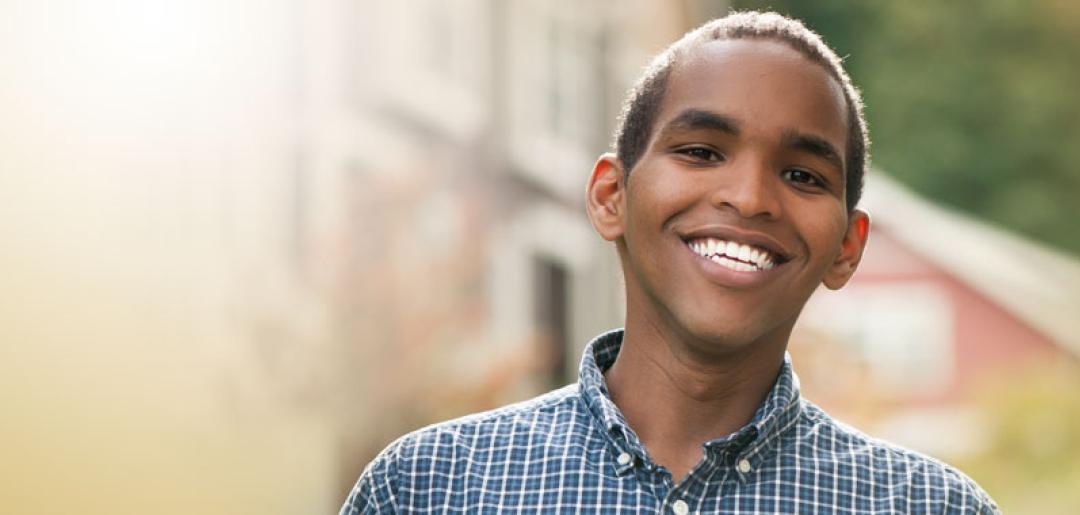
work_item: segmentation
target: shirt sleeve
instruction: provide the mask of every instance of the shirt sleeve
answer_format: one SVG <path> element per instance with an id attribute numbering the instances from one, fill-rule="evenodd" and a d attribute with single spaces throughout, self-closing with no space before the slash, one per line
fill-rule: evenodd
<path id="1" fill-rule="evenodd" d="M 979 504 L 977 513 L 980 515 L 1002 515 L 1002 512 L 996 503 L 989 495 L 984 492 L 980 492 L 982 493 L 981 499 L 979 499 Z"/>
<path id="2" fill-rule="evenodd" d="M 396 446 L 392 445 L 379 454 L 364 470 L 346 500 L 338 515 L 376 515 L 397 513 L 397 501 L 396 497 L 397 485 L 397 451 Z"/>

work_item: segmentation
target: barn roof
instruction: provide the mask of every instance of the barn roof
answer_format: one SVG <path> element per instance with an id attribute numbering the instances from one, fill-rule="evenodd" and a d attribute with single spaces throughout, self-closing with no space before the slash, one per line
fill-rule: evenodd
<path id="1" fill-rule="evenodd" d="M 1023 320 L 1074 355 L 1080 357 L 1080 260 L 1023 237 L 920 197 L 883 173 L 877 171 L 867 176 L 866 192 L 861 207 L 871 214 L 873 224 L 884 228 L 912 250 Z"/>

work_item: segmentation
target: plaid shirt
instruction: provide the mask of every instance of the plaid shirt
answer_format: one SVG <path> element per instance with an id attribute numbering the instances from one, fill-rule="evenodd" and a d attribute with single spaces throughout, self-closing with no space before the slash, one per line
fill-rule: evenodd
<path id="1" fill-rule="evenodd" d="M 969 478 L 946 464 L 867 436 L 830 418 L 819 408 L 800 397 L 798 383 L 787 358 L 772 390 L 749 424 L 731 436 L 704 443 L 704 458 L 679 485 L 665 468 L 654 463 L 609 396 L 602 374 L 614 361 L 621 345 L 622 331 L 604 333 L 588 345 L 583 358 L 578 382 L 525 402 L 420 429 L 397 440 L 368 465 L 341 510 L 341 515 L 384 513 L 502 513 L 506 512 L 597 513 L 882 513 L 988 514 L 1000 512 L 992 500 Z"/>

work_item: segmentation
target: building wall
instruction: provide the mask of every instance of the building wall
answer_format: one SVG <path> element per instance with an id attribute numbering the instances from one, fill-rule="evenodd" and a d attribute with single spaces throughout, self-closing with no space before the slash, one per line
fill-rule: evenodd
<path id="1" fill-rule="evenodd" d="M 572 379 L 584 343 L 601 331 L 620 325 L 623 311 L 614 248 L 594 235 L 584 213 L 583 193 L 594 159 L 605 150 L 624 89 L 659 43 L 671 41 L 685 29 L 682 11 L 667 3 L 641 0 L 631 3 L 523 0 L 508 2 L 461 0 L 450 3 L 413 0 L 404 2 L 340 1 L 310 8 L 305 55 L 311 54 L 301 99 L 305 114 L 304 157 L 308 188 L 303 269 L 313 291 L 328 306 L 338 362 L 329 384 L 341 458 L 337 488 L 343 495 L 366 462 L 394 437 L 424 424 L 522 399 Z"/>
<path id="2" fill-rule="evenodd" d="M 326 443 L 333 433 L 324 420 L 303 406 L 320 343 L 318 320 L 320 304 L 296 289 L 289 198 L 297 157 L 295 2 L 169 2 L 3 2 L 0 61 L 5 72 L 0 94 L 0 235 L 0 283 L 5 294 L 0 311 L 0 400 L 5 422 L 0 425 L 0 500 L 8 513 L 305 513 L 331 510 L 337 501 L 325 486 L 333 480 L 335 458 Z M 271 340 L 257 330 L 257 320 L 287 312 L 295 338 Z"/>

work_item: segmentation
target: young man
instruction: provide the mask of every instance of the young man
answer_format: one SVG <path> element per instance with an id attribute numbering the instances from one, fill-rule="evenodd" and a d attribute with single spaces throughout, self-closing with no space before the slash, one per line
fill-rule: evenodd
<path id="1" fill-rule="evenodd" d="M 860 260 L 870 227 L 867 215 L 856 208 L 866 164 L 867 140 L 860 99 L 834 53 L 802 24 L 775 14 L 739 13 L 709 23 L 684 37 L 658 57 L 631 94 L 617 135 L 616 152 L 599 158 L 587 187 L 587 213 L 600 236 L 615 243 L 626 281 L 626 329 L 598 336 L 585 350 L 578 383 L 523 403 L 425 428 L 397 440 L 367 467 L 340 513 L 440 512 L 731 513 L 997 513 L 994 502 L 966 476 L 943 463 L 872 438 L 839 423 L 799 395 L 798 382 L 784 350 L 799 312 L 819 283 L 836 290 L 848 282 Z"/>

